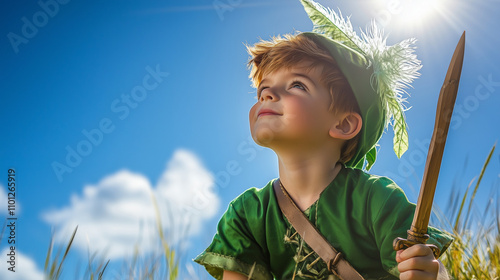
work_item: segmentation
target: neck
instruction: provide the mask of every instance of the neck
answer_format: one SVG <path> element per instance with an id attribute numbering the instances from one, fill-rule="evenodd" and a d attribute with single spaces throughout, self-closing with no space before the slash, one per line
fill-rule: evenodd
<path id="1" fill-rule="evenodd" d="M 278 153 L 279 165 L 279 173 L 281 182 L 299 208 L 305 210 L 318 199 L 321 193 L 337 175 L 340 170 L 341 165 L 337 163 L 340 155 L 336 153 L 322 151 L 313 152 L 309 151 L 306 155 L 299 155 L 295 152 L 291 154 Z"/>

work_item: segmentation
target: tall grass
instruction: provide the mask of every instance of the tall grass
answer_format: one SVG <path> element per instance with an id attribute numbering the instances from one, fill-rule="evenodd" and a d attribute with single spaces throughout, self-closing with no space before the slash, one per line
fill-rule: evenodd
<path id="1" fill-rule="evenodd" d="M 475 202 L 476 195 L 484 175 L 495 149 L 496 143 L 492 148 L 478 176 L 471 181 L 461 199 L 458 193 L 450 195 L 450 203 L 452 212 L 445 216 L 438 210 L 438 214 L 439 226 L 450 230 L 455 238 L 455 240 L 447 251 L 442 255 L 442 262 L 447 269 L 451 277 L 458 280 L 465 279 L 500 279 L 500 208 L 498 195 L 500 194 L 493 184 L 492 188 L 490 198 L 487 202 L 480 203 L 483 208 L 481 214 L 474 211 L 477 205 Z M 474 187 L 471 192 L 472 185 Z"/>
<path id="2" fill-rule="evenodd" d="M 56 252 L 54 256 L 54 236 L 52 235 L 49 245 L 48 251 L 46 257 L 44 268 L 44 273 L 45 279 L 55 280 L 60 278 L 62 274 L 62 270 L 64 262 L 66 259 L 73 243 L 78 227 L 76 227 L 71 236 L 65 248 L 64 253 L 61 258 L 61 254 L 63 247 L 58 247 Z"/>

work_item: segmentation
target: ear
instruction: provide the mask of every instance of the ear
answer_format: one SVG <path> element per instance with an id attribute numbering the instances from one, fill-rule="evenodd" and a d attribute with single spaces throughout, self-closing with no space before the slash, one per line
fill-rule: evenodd
<path id="1" fill-rule="evenodd" d="M 347 112 L 345 113 L 339 113 L 338 116 L 329 131 L 329 135 L 333 138 L 347 140 L 354 138 L 360 131 L 362 126 L 362 118 L 358 113 L 354 112 Z"/>

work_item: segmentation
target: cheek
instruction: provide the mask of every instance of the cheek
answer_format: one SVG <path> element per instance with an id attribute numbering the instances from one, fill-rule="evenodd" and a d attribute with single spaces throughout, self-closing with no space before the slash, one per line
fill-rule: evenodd
<path id="1" fill-rule="evenodd" d="M 307 99 L 303 99 L 299 100 L 291 100 L 287 105 L 288 112 L 287 117 L 288 123 L 293 124 L 292 128 L 305 133 L 307 131 L 316 131 L 319 129 L 324 129 L 323 125 L 326 120 L 326 111 L 321 106 L 320 102 L 313 102 Z"/>
<path id="2" fill-rule="evenodd" d="M 309 122 L 312 117 L 313 119 L 317 110 L 316 110 L 308 100 L 300 99 L 289 99 L 285 107 L 286 109 L 286 115 L 289 121 L 292 121 L 297 123 Z"/>
<path id="3" fill-rule="evenodd" d="M 249 112 L 249 120 L 250 126 L 252 129 L 254 122 L 255 124 L 255 116 L 258 106 L 257 102 L 256 104 L 254 104 L 251 108 Z"/>

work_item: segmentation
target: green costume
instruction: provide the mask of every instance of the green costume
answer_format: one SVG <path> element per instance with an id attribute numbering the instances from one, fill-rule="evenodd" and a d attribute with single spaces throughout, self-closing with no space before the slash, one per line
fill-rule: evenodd
<path id="1" fill-rule="evenodd" d="M 392 242 L 395 237 L 404 237 L 411 224 L 415 205 L 409 202 L 401 189 L 388 178 L 371 175 L 358 169 L 353 169 L 343 166 L 338 175 L 321 194 L 319 199 L 304 212 L 327 240 L 367 279 L 397 279 L 398 272 Z M 249 275 L 253 265 L 253 279 L 291 279 L 295 273 L 295 279 L 328 279 L 330 273 L 325 264 L 301 239 L 282 214 L 273 191 L 271 180 L 263 189 L 251 188 L 232 201 L 218 224 L 218 229 L 209 247 L 194 260 L 198 263 L 204 265 L 208 272 L 217 279 L 222 279 L 223 269 Z M 429 231 L 429 242 L 438 246 L 443 253 L 453 240 L 449 235 L 430 226 Z"/>

